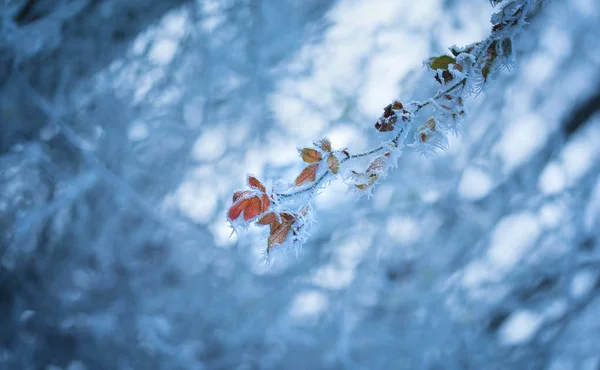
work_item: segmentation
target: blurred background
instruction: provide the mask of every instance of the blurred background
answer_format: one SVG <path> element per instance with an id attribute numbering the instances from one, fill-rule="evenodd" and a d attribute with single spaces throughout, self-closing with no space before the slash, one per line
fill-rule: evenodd
<path id="1" fill-rule="evenodd" d="M 594 0 L 555 1 L 533 10 L 528 28 L 515 41 L 518 67 L 500 73 L 484 92 L 467 101 L 468 115 L 448 150 L 427 158 L 407 150 L 395 170 L 370 198 L 356 199 L 341 182 L 334 182 L 317 198 L 311 238 L 298 255 L 278 256 L 268 268 L 259 257 L 266 246 L 264 229 L 254 228 L 233 237 L 224 217 L 233 191 L 244 187 L 245 173 L 253 173 L 270 185 L 280 177 L 291 181 L 303 166 L 295 148 L 329 136 L 334 146 L 360 151 L 380 142 L 372 125 L 391 100 L 424 100 L 436 93 L 437 84 L 422 66 L 423 59 L 487 37 L 493 10 L 488 1 L 460 0 L 195 0 L 1 0 L 0 41 L 0 369 L 560 369 L 600 370 L 600 143 L 600 3 Z"/>

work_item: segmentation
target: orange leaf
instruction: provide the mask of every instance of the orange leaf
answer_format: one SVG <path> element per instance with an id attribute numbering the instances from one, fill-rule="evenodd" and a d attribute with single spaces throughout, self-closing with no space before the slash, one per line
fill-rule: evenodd
<path id="1" fill-rule="evenodd" d="M 237 191 L 233 194 L 233 198 L 232 202 L 234 202 L 234 203 L 244 196 L 253 193 L 250 191 Z"/>
<path id="2" fill-rule="evenodd" d="M 332 154 L 331 153 L 327 159 L 327 163 L 329 168 L 333 174 L 337 174 L 338 172 L 339 166 L 339 162 L 336 156 Z"/>
<path id="3" fill-rule="evenodd" d="M 314 149 L 308 148 L 304 148 L 300 150 L 300 151 L 302 159 L 307 163 L 311 163 L 318 162 L 322 159 L 322 157 L 321 153 Z"/>
<path id="4" fill-rule="evenodd" d="M 260 214 L 261 208 L 261 201 L 259 197 L 254 197 L 247 200 L 247 204 L 244 210 L 244 220 L 248 221 L 248 220 L 252 219 Z"/>
<path id="5" fill-rule="evenodd" d="M 306 167 L 296 179 L 295 182 L 296 186 L 299 186 L 303 184 L 315 181 L 316 177 L 316 172 L 318 165 L 318 163 L 314 163 Z"/>
<path id="6" fill-rule="evenodd" d="M 250 187 L 253 187 L 258 189 L 264 193 L 266 192 L 266 188 L 264 186 L 259 180 L 252 176 L 248 176 L 248 183 Z"/>
<path id="7" fill-rule="evenodd" d="M 270 205 L 270 201 L 268 196 L 265 194 L 264 193 L 261 197 L 261 209 L 260 213 L 263 213 L 267 211 Z"/>
<path id="8" fill-rule="evenodd" d="M 317 142 L 315 142 L 315 145 L 319 147 L 322 150 L 326 152 L 331 152 L 332 148 L 331 146 L 331 142 L 327 139 L 324 139 Z"/>
<path id="9" fill-rule="evenodd" d="M 247 205 L 249 199 L 245 199 L 233 204 L 228 213 L 228 215 L 229 219 L 233 221 L 233 220 L 237 219 L 244 210 Z"/>
<path id="10" fill-rule="evenodd" d="M 276 216 L 274 212 L 271 212 L 261 218 L 258 222 L 258 224 L 265 225 L 273 224 L 274 223 L 278 222 L 277 216 Z"/>

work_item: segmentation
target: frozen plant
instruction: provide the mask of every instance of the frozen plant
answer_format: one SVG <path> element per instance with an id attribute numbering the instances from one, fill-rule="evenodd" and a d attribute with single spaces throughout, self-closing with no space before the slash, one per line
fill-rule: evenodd
<path id="1" fill-rule="evenodd" d="M 397 99 L 387 106 L 375 124 L 375 129 L 381 133 L 384 139 L 379 146 L 361 153 L 352 153 L 348 148 L 335 148 L 328 138 L 314 142 L 311 146 L 299 149 L 299 153 L 306 166 L 291 184 L 279 179 L 270 191 L 254 176 L 247 175 L 247 190 L 235 192 L 227 217 L 235 232 L 248 227 L 252 223 L 262 226 L 270 226 L 266 254 L 273 248 L 300 248 L 307 238 L 307 231 L 312 218 L 311 200 L 331 181 L 339 175 L 354 193 L 370 195 L 377 184 L 394 168 L 405 147 L 416 150 L 425 155 L 447 147 L 449 134 L 456 134 L 459 130 L 459 124 L 466 113 L 464 102 L 469 95 L 480 92 L 499 69 L 514 67 L 513 39 L 527 23 L 526 19 L 531 9 L 540 0 L 492 0 L 491 4 L 498 9 L 491 17 L 492 31 L 485 40 L 463 47 L 451 46 L 449 54 L 431 57 L 424 63 L 440 86 L 438 92 L 428 100 L 403 103 Z M 369 158 L 368 166 L 361 172 L 346 169 L 346 161 Z M 418 125 L 412 143 L 404 143 L 413 125 Z M 423 108 L 430 106 L 434 114 L 424 120 L 420 114 Z"/>

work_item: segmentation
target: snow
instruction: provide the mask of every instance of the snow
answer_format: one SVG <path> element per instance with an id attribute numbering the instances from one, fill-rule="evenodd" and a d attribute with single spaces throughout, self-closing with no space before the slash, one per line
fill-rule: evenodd
<path id="1" fill-rule="evenodd" d="M 521 165 L 525 162 L 541 148 L 545 142 L 548 135 L 547 126 L 539 115 L 531 113 L 531 114 L 518 115 L 508 120 L 509 127 L 505 130 L 496 148 L 497 151 L 502 158 L 504 163 L 504 168 L 506 172 L 510 172 L 515 168 Z"/>
<path id="2" fill-rule="evenodd" d="M 490 247 L 487 254 L 488 260 L 503 270 L 509 270 L 522 260 L 538 238 L 541 232 L 541 228 L 536 215 L 530 212 L 521 212 L 506 216 L 500 220 L 493 232 L 490 243 Z"/>
<path id="3" fill-rule="evenodd" d="M 477 168 L 469 167 L 463 173 L 458 188 L 459 195 L 464 199 L 476 201 L 486 196 L 492 188 L 493 183 L 491 178 L 487 173 L 482 170 Z"/>
<path id="4" fill-rule="evenodd" d="M 532 311 L 524 309 L 520 309 L 512 313 L 510 316 L 502 326 L 499 331 L 499 340 L 505 345 L 519 345 L 530 341 L 537 332 L 543 323 L 543 318 L 539 315 Z"/>
<path id="5" fill-rule="evenodd" d="M 316 290 L 307 290 L 299 293 L 293 300 L 290 310 L 290 316 L 295 320 L 303 320 L 314 319 L 324 312 L 328 305 L 328 297 L 323 293 Z"/>
<path id="6" fill-rule="evenodd" d="M 391 216 L 386 223 L 385 230 L 388 236 L 398 243 L 405 245 L 409 245 L 417 242 L 421 234 L 421 229 L 418 224 L 413 218 L 406 216 Z"/>
<path id="7" fill-rule="evenodd" d="M 538 218 L 540 225 L 546 228 L 555 228 L 559 226 L 564 211 L 559 204 L 553 203 L 547 203 L 540 208 L 538 212 Z"/>
<path id="8" fill-rule="evenodd" d="M 556 162 L 550 162 L 544 169 L 539 179 L 538 186 L 543 193 L 548 194 L 556 194 L 562 191 L 568 185 L 566 175 L 562 165 Z"/>
<path id="9" fill-rule="evenodd" d="M 170 39 L 159 39 L 155 41 L 150 49 L 149 54 L 149 59 L 154 63 L 161 65 L 166 65 L 170 63 L 173 59 L 178 49 L 178 44 Z"/>
<path id="10" fill-rule="evenodd" d="M 192 157 L 198 161 L 213 161 L 221 157 L 227 149 L 227 145 L 224 132 L 217 128 L 213 127 L 205 129 L 195 143 L 192 149 Z"/>
<path id="11" fill-rule="evenodd" d="M 595 285 L 598 279 L 598 273 L 594 271 L 585 269 L 585 270 L 577 272 L 571 281 L 570 290 L 571 294 L 573 298 L 580 299 L 585 297 L 591 292 Z"/>

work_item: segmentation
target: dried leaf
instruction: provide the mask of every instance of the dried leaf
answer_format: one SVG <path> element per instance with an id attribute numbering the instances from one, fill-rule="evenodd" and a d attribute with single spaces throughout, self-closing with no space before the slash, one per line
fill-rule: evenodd
<path id="1" fill-rule="evenodd" d="M 402 110 L 403 108 L 403 107 L 402 103 L 398 101 L 394 101 L 394 103 L 392 105 L 392 109 L 395 110 Z"/>
<path id="2" fill-rule="evenodd" d="M 315 143 L 315 145 L 325 152 L 331 152 L 332 150 L 331 142 L 327 139 L 323 139 Z"/>
<path id="3" fill-rule="evenodd" d="M 248 184 L 249 186 L 257 189 L 263 192 L 264 194 L 266 191 L 266 189 L 262 183 L 256 178 L 252 176 L 248 176 L 248 180 L 247 178 Z"/>
<path id="4" fill-rule="evenodd" d="M 491 68 L 489 65 L 487 65 L 482 68 L 482 74 L 484 81 L 484 82 L 488 82 L 487 81 Z"/>
<path id="5" fill-rule="evenodd" d="M 333 174 L 337 174 L 338 172 L 339 166 L 339 162 L 336 156 L 332 154 L 331 153 L 327 159 L 327 163 L 330 170 Z"/>
<path id="6" fill-rule="evenodd" d="M 248 198 L 246 207 L 244 209 L 244 220 L 247 221 L 254 218 L 260 214 L 261 212 L 261 201 L 259 197 Z"/>
<path id="7" fill-rule="evenodd" d="M 279 224 L 277 228 L 273 229 L 268 239 L 268 245 L 267 250 L 275 246 L 283 243 L 287 237 L 288 234 L 291 229 L 291 225 L 289 224 Z"/>
<path id="8" fill-rule="evenodd" d="M 299 212 L 302 216 L 307 216 L 309 214 L 310 210 L 310 206 L 309 204 L 305 204 L 301 209 Z"/>
<path id="9" fill-rule="evenodd" d="M 268 246 L 267 250 L 277 245 L 282 244 L 286 240 L 287 236 L 293 225 L 296 219 L 294 216 L 288 213 L 281 213 L 282 223 L 277 222 L 271 224 L 270 235 L 268 239 Z"/>
<path id="10" fill-rule="evenodd" d="M 248 199 L 244 199 L 234 204 L 233 204 L 228 213 L 229 220 L 233 220 L 237 219 L 244 210 L 247 205 Z"/>
<path id="11" fill-rule="evenodd" d="M 300 151 L 302 158 L 306 163 L 310 163 L 319 162 L 322 158 L 322 157 L 321 153 L 314 149 L 308 148 L 304 148 L 300 150 Z"/>
<path id="12" fill-rule="evenodd" d="M 387 157 L 383 156 L 382 157 L 378 157 L 373 160 L 370 164 L 366 171 L 367 173 L 372 172 L 378 172 L 384 169 L 384 167 L 386 162 L 386 158 Z"/>
<path id="13" fill-rule="evenodd" d="M 318 165 L 318 163 L 314 163 L 306 167 L 296 179 L 295 182 L 296 186 L 299 186 L 303 184 L 315 181 L 316 177 L 316 172 Z"/>
<path id="14" fill-rule="evenodd" d="M 281 214 L 281 217 L 284 222 L 292 222 L 296 220 L 296 217 L 292 214 L 285 212 Z"/>
<path id="15" fill-rule="evenodd" d="M 437 70 L 439 69 L 443 70 L 447 70 L 449 64 L 453 64 L 457 61 L 454 58 L 446 55 L 442 55 L 442 56 L 430 58 L 430 66 L 433 70 Z"/>
<path id="16" fill-rule="evenodd" d="M 369 187 L 377 180 L 378 176 L 376 174 L 372 174 L 369 176 L 369 180 L 364 184 L 358 184 L 354 186 L 358 188 L 358 189 L 363 190 L 367 189 Z"/>
<path id="17" fill-rule="evenodd" d="M 262 217 L 258 222 L 258 224 L 263 225 L 267 225 L 275 223 L 279 222 L 278 221 L 276 214 L 273 212 L 271 212 Z"/>
<path id="18" fill-rule="evenodd" d="M 261 208 L 260 213 L 263 213 L 267 211 L 270 205 L 270 201 L 269 197 L 265 194 L 264 193 L 261 197 Z"/>

